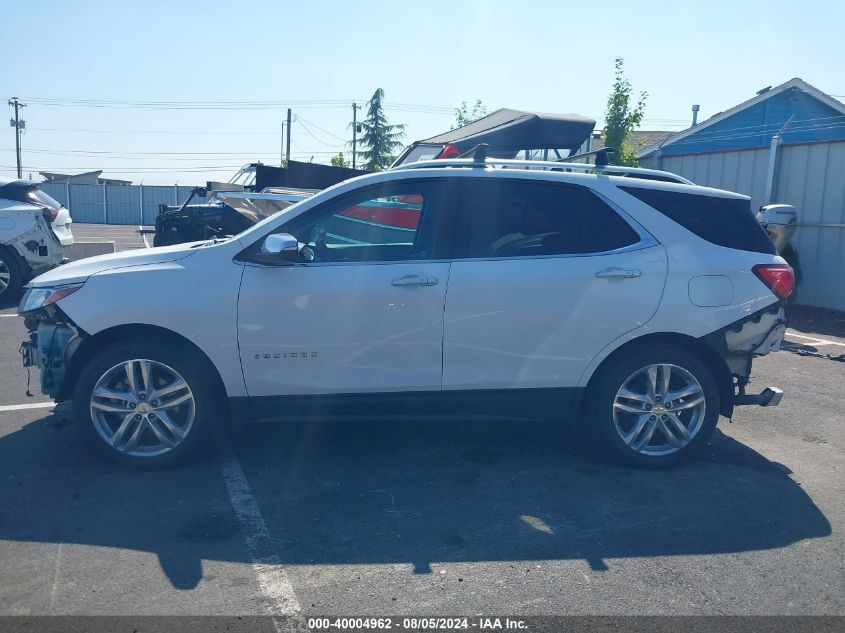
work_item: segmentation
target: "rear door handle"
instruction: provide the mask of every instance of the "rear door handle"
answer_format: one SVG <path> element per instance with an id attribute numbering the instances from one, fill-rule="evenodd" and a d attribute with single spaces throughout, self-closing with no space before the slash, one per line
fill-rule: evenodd
<path id="1" fill-rule="evenodd" d="M 437 285 L 439 280 L 434 277 L 427 277 L 415 275 L 408 275 L 397 279 L 392 280 L 391 285 L 401 287 L 426 286 L 433 286 Z"/>
<path id="2" fill-rule="evenodd" d="M 641 276 L 641 271 L 639 270 L 615 268 L 607 268 L 596 273 L 596 278 L 636 278 Z"/>

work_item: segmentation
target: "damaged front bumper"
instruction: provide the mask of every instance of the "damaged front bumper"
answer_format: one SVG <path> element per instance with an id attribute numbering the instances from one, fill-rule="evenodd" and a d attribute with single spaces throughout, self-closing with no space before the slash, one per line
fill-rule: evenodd
<path id="1" fill-rule="evenodd" d="M 27 315 L 25 321 L 29 334 L 29 340 L 22 342 L 20 349 L 24 368 L 39 368 L 42 393 L 55 399 L 59 396 L 65 377 L 70 359 L 82 340 L 79 332 L 70 322 L 53 319 L 45 315 Z"/>

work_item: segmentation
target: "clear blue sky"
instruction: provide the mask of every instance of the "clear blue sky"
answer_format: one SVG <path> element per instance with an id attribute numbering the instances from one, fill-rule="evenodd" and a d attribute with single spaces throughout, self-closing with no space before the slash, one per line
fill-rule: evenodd
<path id="1" fill-rule="evenodd" d="M 343 151 L 353 98 L 363 104 L 378 86 L 384 89 L 391 122 L 406 123 L 408 142 L 449 129 L 459 102 L 480 99 L 492 110 L 499 107 L 584 114 L 601 122 L 617 54 L 625 58 L 625 70 L 635 89 L 649 93 L 644 129 L 682 129 L 690 119 L 690 105 L 699 102 L 703 119 L 751 97 L 759 89 L 798 76 L 831 95 L 845 95 L 842 44 L 845 4 L 837 2 L 727 1 L 694 2 L 461 1 L 376 2 L 372 0 L 307 2 L 26 1 L 1 0 L 0 38 L 5 53 L 0 75 L 3 97 L 145 101 L 190 101 L 291 102 L 301 121 L 293 125 L 293 158 L 327 162 L 331 152 Z M 22 112 L 29 128 L 23 138 L 25 175 L 43 170 L 79 171 L 103 168 L 106 175 L 149 183 L 200 184 L 209 179 L 227 180 L 238 165 L 254 160 L 278 164 L 284 108 L 239 110 L 53 106 L 33 102 Z M 7 126 L 0 142 L 0 176 L 14 175 L 14 130 Z M 313 101 L 342 101 L 318 106 Z"/>

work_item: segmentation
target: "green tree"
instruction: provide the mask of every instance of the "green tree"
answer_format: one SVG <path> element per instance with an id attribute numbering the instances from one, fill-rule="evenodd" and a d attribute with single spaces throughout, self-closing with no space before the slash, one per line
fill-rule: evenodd
<path id="1" fill-rule="evenodd" d="M 346 160 L 343 153 L 339 152 L 336 156 L 331 156 L 330 162 L 332 166 L 346 168 L 350 166 Z"/>
<path id="2" fill-rule="evenodd" d="M 612 90 L 607 101 L 607 109 L 605 115 L 605 145 L 613 148 L 617 151 L 608 156 L 609 162 L 613 164 L 631 166 L 637 166 L 636 152 L 638 148 L 632 146 L 628 140 L 632 131 L 639 127 L 643 117 L 648 94 L 644 91 L 640 93 L 636 103 L 632 102 L 632 88 L 630 83 L 624 76 L 623 67 L 624 59 L 618 56 L 615 60 L 615 77 Z"/>
<path id="3" fill-rule="evenodd" d="M 480 99 L 477 99 L 471 110 L 466 101 L 462 102 L 460 107 L 455 109 L 456 125 L 452 127 L 452 129 L 466 125 L 475 121 L 487 114 L 487 108 Z"/>
<path id="4" fill-rule="evenodd" d="M 405 135 L 405 124 L 389 124 L 383 108 L 384 91 L 379 87 L 367 103 L 366 118 L 360 122 L 362 134 L 358 142 L 363 149 L 357 151 L 358 156 L 364 163 L 363 168 L 373 171 L 379 171 L 388 167 L 393 161 L 398 150 L 402 148 L 402 139 Z"/>

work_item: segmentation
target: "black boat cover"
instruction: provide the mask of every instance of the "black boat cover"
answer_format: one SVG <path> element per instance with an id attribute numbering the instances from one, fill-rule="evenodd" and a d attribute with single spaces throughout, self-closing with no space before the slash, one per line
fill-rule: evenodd
<path id="1" fill-rule="evenodd" d="M 522 111 L 503 108 L 469 124 L 425 140 L 418 141 L 418 144 L 452 144 L 463 153 L 482 143 L 489 143 L 491 151 L 517 151 L 525 149 L 577 149 L 585 142 L 594 129 L 595 121 L 589 118 L 575 114 L 553 114 Z"/>

